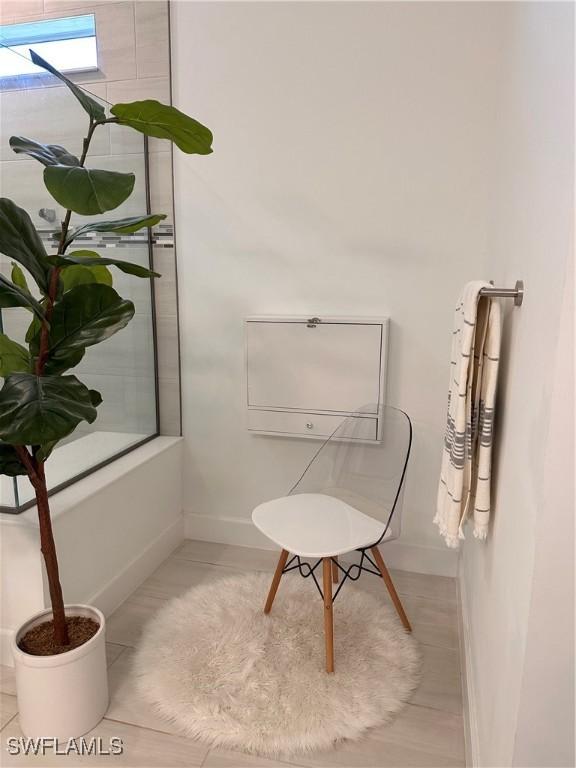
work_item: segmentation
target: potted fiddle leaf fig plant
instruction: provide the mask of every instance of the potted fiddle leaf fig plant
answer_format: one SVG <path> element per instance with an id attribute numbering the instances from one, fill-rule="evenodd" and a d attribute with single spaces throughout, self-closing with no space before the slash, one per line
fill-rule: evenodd
<path id="1" fill-rule="evenodd" d="M 87 129 L 79 158 L 62 146 L 45 144 L 18 135 L 9 138 L 13 151 L 29 156 L 44 165 L 43 178 L 48 192 L 66 210 L 52 253 L 48 253 L 27 212 L 10 199 L 0 198 L 0 252 L 13 261 L 11 280 L 0 273 L 0 309 L 24 308 L 31 313 L 25 345 L 0 333 L 0 375 L 4 380 L 0 393 L 0 473 L 10 476 L 27 475 L 35 492 L 41 543 L 51 607 L 25 621 L 13 637 L 21 729 L 28 736 L 78 737 L 93 728 L 105 714 L 108 700 L 104 637 L 105 623 L 103 614 L 93 606 L 64 604 L 51 521 L 45 466 L 58 442 L 69 436 L 82 421 L 94 423 L 102 395 L 86 386 L 72 371 L 83 358 L 88 347 L 102 342 L 125 327 L 134 315 L 134 305 L 115 291 L 109 266 L 141 279 L 160 276 L 138 265 L 75 246 L 79 237 L 90 232 L 132 233 L 157 224 L 165 215 L 145 213 L 139 216 L 74 225 L 74 214 L 98 216 L 116 208 L 129 198 L 136 180 L 133 174 L 92 168 L 86 164 L 93 135 L 104 126 L 126 126 L 148 136 L 170 140 L 186 153 L 205 155 L 211 153 L 212 134 L 208 128 L 171 106 L 148 100 L 113 105 L 108 112 L 100 103 L 31 50 L 32 61 L 57 77 L 69 88 L 87 115 Z"/>

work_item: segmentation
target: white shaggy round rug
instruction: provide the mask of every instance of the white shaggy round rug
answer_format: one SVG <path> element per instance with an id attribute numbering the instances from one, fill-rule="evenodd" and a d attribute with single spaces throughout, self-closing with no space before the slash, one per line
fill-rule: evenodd
<path id="1" fill-rule="evenodd" d="M 402 708 L 419 681 L 420 658 L 416 642 L 401 626 L 382 583 L 382 596 L 376 597 L 346 583 L 334 604 L 335 674 L 326 674 L 322 600 L 312 581 L 292 572 L 283 577 L 270 615 L 262 614 L 272 574 L 248 573 L 200 585 L 168 603 L 146 626 L 134 663 L 139 688 L 161 713 L 189 735 L 215 745 L 271 756 L 291 755 L 332 746 L 341 739 L 358 739 L 368 728 L 384 723 Z"/>

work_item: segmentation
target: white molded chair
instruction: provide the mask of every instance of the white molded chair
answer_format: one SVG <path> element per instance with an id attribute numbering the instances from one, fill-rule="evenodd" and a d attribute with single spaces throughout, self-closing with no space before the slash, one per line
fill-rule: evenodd
<path id="1" fill-rule="evenodd" d="M 375 441 L 368 441 L 358 436 L 367 434 L 361 420 L 374 410 L 366 407 L 344 420 L 327 441 L 323 443 L 288 496 L 263 503 L 253 511 L 252 519 L 258 529 L 282 549 L 264 609 L 265 614 L 270 612 L 282 575 L 296 569 L 306 578 L 311 576 L 323 599 L 327 672 L 334 672 L 333 602 L 346 580 L 356 581 L 363 572 L 369 572 L 383 579 L 405 629 L 411 632 L 411 627 L 380 552 L 378 546 L 399 536 L 403 489 L 412 440 L 411 419 L 402 411 L 385 405 L 379 412 L 380 438 Z M 338 556 L 354 551 L 360 554 L 359 562 L 345 568 L 339 561 Z M 322 588 L 315 575 L 322 562 L 323 582 Z M 316 559 L 314 564 L 303 562 L 301 558 Z M 340 582 L 334 594 L 332 584 Z"/>

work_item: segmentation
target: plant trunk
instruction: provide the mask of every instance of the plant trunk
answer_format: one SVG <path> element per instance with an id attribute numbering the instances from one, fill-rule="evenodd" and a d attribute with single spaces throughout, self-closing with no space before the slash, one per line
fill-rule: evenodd
<path id="1" fill-rule="evenodd" d="M 50 514 L 48 495 L 43 462 L 38 462 L 36 471 L 37 477 L 34 483 L 39 520 L 41 550 L 45 563 L 52 609 L 53 617 L 54 637 L 56 645 L 69 645 L 69 640 L 66 622 L 62 589 L 60 582 L 58 564 Z"/>

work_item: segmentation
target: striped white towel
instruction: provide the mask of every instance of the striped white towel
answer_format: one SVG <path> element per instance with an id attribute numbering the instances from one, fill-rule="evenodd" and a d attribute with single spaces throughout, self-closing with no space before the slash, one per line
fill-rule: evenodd
<path id="1" fill-rule="evenodd" d="M 451 357 L 447 420 L 436 514 L 434 520 L 449 547 L 458 548 L 460 539 L 464 539 L 463 527 L 473 508 L 474 536 L 483 540 L 487 535 L 490 513 L 490 483 L 491 453 L 500 339 L 500 306 L 498 302 L 478 295 L 481 288 L 491 286 L 487 282 L 475 281 L 467 284 L 456 308 Z"/>

